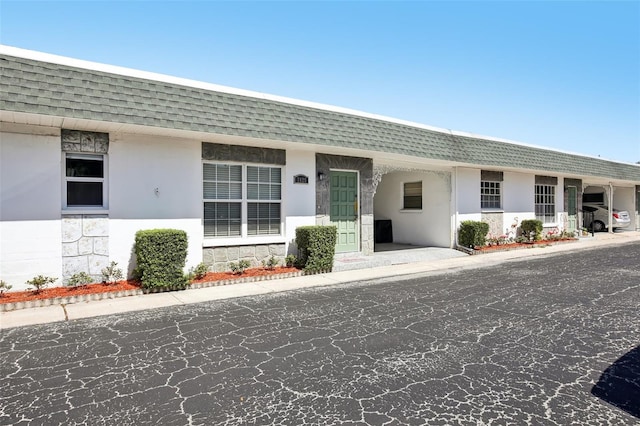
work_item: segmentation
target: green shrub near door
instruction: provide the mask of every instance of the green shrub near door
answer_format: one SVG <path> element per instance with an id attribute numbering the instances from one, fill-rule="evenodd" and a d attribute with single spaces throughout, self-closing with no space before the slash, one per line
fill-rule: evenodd
<path id="1" fill-rule="evenodd" d="M 135 237 L 135 250 L 137 265 L 135 275 L 139 278 L 144 289 L 183 289 L 188 285 L 188 280 L 183 271 L 185 265 L 188 245 L 186 231 L 171 229 L 138 230 Z"/>
<path id="2" fill-rule="evenodd" d="M 296 228 L 296 242 L 299 253 L 298 258 L 299 266 L 309 273 L 315 273 L 331 271 L 333 263 L 337 238 L 337 227 L 332 225 L 328 226 L 318 225 L 316 226 L 305 226 Z"/>

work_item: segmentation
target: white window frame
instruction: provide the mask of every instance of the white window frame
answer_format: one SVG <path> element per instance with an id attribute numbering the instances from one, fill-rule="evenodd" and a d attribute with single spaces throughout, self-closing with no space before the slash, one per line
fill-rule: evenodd
<path id="1" fill-rule="evenodd" d="M 63 211 L 74 213 L 104 211 L 108 210 L 108 154 L 79 152 L 62 152 L 62 207 Z M 67 186 L 69 182 L 98 182 L 102 183 L 102 206 L 68 206 Z M 67 158 L 74 158 L 78 159 L 85 158 L 96 158 L 101 157 L 103 164 L 103 178 L 77 177 L 71 177 L 67 176 L 66 163 Z"/>
<path id="2" fill-rule="evenodd" d="M 534 208 L 535 218 L 542 221 L 543 225 L 556 224 L 556 212 L 557 214 L 556 203 L 557 185 L 539 184 L 535 184 L 534 193 Z M 541 209 L 544 213 L 547 209 L 544 207 L 552 207 L 553 211 L 553 215 L 544 214 L 540 214 L 537 212 Z M 547 192 L 543 191 L 540 194 L 539 191 L 544 188 L 552 190 Z"/>
<path id="3" fill-rule="evenodd" d="M 481 180 L 480 189 L 480 196 L 481 210 L 503 210 L 502 189 L 502 181 L 486 180 Z M 495 201 L 494 197 L 497 197 L 498 201 L 498 206 L 492 205 Z M 489 192 L 492 190 L 497 191 L 492 194 Z M 487 188 L 484 184 L 488 184 Z M 489 205 L 485 205 L 485 201 Z M 485 199 L 486 196 L 489 199 Z"/>
<path id="4" fill-rule="evenodd" d="M 421 212 L 424 206 L 424 189 L 423 182 L 421 179 L 420 181 L 402 182 L 402 206 L 401 211 L 406 212 Z M 406 185 L 411 184 L 417 184 L 420 183 L 420 201 L 421 207 L 407 207 L 405 203 L 406 201 Z"/>
<path id="5" fill-rule="evenodd" d="M 248 244 L 260 244 L 285 242 L 284 210 L 285 172 L 284 166 L 275 164 L 249 163 L 226 161 L 211 161 L 207 160 L 202 162 L 201 182 L 202 186 L 201 190 L 202 198 L 202 225 L 203 245 L 207 246 L 216 245 L 214 246 Z M 242 187 L 240 199 L 210 199 L 204 198 L 204 177 L 203 172 L 205 164 L 230 165 L 238 165 L 242 167 L 241 176 L 241 183 Z M 204 205 L 209 202 L 227 202 L 231 203 L 236 202 L 240 203 L 241 207 L 240 236 L 204 236 Z M 247 171 L 248 167 L 263 167 L 280 169 L 280 200 L 254 200 L 248 198 L 248 180 Z M 280 230 L 279 234 L 249 235 L 248 228 L 248 205 L 251 203 L 280 203 L 280 222 L 279 226 Z"/>

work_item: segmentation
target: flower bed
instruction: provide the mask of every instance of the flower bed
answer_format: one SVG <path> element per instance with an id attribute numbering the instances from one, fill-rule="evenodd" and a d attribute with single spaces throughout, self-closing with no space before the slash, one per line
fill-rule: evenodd
<path id="1" fill-rule="evenodd" d="M 567 238 L 557 238 L 528 242 L 506 242 L 494 244 L 490 243 L 481 247 L 476 246 L 471 248 L 458 247 L 463 251 L 469 254 L 478 254 L 512 250 L 532 248 L 535 247 L 543 247 L 553 245 L 559 243 L 574 242 L 579 240 L 576 238 L 565 237 Z"/>
<path id="2" fill-rule="evenodd" d="M 113 283 L 100 283 L 74 287 L 58 287 L 46 288 L 39 291 L 30 290 L 10 292 L 6 292 L 0 296 L 0 311 L 4 311 L 41 306 L 56 305 L 109 298 L 144 294 L 139 282 L 132 280 L 123 280 Z M 301 275 L 303 272 L 293 267 L 276 267 L 272 269 L 266 268 L 258 268 L 246 269 L 242 274 L 235 274 L 231 272 L 209 272 L 202 278 L 192 280 L 189 287 L 198 288 L 231 284 L 239 282 L 251 282 L 265 279 L 287 277 Z"/>

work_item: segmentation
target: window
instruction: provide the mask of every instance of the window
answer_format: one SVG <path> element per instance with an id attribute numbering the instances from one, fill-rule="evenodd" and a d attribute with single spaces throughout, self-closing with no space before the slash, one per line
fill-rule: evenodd
<path id="1" fill-rule="evenodd" d="M 404 183 L 403 192 L 403 209 L 408 210 L 418 210 L 422 209 L 422 181 L 417 182 L 412 182 Z"/>
<path id="2" fill-rule="evenodd" d="M 535 184 L 535 211 L 536 219 L 540 220 L 544 223 L 555 223 L 555 186 L 551 185 Z"/>
<path id="3" fill-rule="evenodd" d="M 501 182 L 495 181 L 481 181 L 481 209 L 502 209 L 501 198 Z"/>
<path id="4" fill-rule="evenodd" d="M 105 156 L 100 154 L 77 154 L 67 153 L 65 156 L 65 178 L 64 207 L 78 208 L 81 207 L 105 207 Z"/>
<path id="5" fill-rule="evenodd" d="M 255 166 L 232 164 L 203 163 L 204 237 L 234 237 L 276 235 L 281 235 L 281 167 Z"/>

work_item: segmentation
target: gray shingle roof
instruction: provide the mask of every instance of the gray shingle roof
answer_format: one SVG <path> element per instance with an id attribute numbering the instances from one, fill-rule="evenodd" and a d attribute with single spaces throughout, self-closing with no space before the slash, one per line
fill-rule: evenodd
<path id="1" fill-rule="evenodd" d="M 233 94 L 39 61 L 0 54 L 0 110 L 203 132 L 360 149 L 475 165 L 519 168 L 585 176 L 596 176 L 640 182 L 640 167 L 632 165 L 538 148 L 440 132 L 383 120 L 271 100 Z"/>

